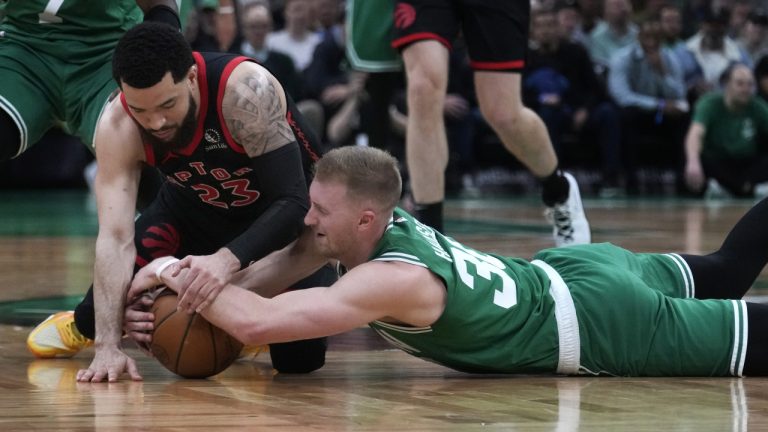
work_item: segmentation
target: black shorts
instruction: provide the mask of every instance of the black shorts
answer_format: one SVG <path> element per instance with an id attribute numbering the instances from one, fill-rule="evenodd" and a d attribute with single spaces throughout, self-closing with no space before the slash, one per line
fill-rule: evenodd
<path id="1" fill-rule="evenodd" d="M 530 8 L 530 0 L 409 0 L 397 2 L 394 13 L 394 38 L 391 46 L 400 49 L 414 42 L 424 40 L 436 40 L 450 49 L 461 29 L 467 45 L 472 68 L 476 70 L 497 71 L 512 71 L 519 72 L 524 68 L 528 39 Z"/>

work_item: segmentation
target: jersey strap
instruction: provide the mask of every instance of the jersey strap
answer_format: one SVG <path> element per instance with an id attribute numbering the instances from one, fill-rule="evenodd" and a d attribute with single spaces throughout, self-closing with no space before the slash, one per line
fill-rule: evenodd
<path id="1" fill-rule="evenodd" d="M 559 347 L 559 355 L 557 373 L 572 375 L 578 374 L 580 362 L 580 339 L 575 306 L 569 290 L 563 279 L 554 268 L 540 260 L 534 260 L 530 263 L 544 270 L 550 280 L 550 294 L 553 298 L 555 303 L 555 315 L 558 329 Z"/>

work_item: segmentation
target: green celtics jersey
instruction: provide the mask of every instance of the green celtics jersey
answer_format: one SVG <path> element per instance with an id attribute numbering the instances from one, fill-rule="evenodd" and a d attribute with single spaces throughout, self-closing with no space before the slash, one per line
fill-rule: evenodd
<path id="1" fill-rule="evenodd" d="M 6 38 L 26 43 L 47 54 L 56 55 L 62 44 L 67 44 L 68 52 L 97 50 L 105 46 L 111 50 L 116 42 L 125 31 L 143 20 L 143 13 L 133 0 L 105 0 L 96 2 L 81 0 L 9 0 L 5 6 L 5 16 L 0 26 L 0 30 L 4 31 Z"/>
<path id="2" fill-rule="evenodd" d="M 370 259 L 376 261 L 400 261 L 427 268 L 443 280 L 447 291 L 445 310 L 439 319 L 429 327 L 418 328 L 377 321 L 369 325 L 393 345 L 415 356 L 422 357 L 461 371 L 480 373 L 501 373 L 554 372 L 558 367 L 559 343 L 553 296 L 549 295 L 550 282 L 546 272 L 527 261 L 483 253 L 470 248 L 425 226 L 400 209 L 396 209 L 393 219 Z"/>

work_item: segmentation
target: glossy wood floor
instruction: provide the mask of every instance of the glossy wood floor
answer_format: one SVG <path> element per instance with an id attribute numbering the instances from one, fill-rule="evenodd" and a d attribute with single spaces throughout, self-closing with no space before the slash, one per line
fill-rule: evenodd
<path id="1" fill-rule="evenodd" d="M 68 360 L 34 360 L 23 345 L 30 326 L 5 324 L 0 326 L 0 430 L 153 430 L 410 431 L 578 431 L 731 431 L 768 430 L 768 379 L 689 378 L 661 379 L 536 377 L 532 376 L 475 376 L 458 373 L 390 349 L 364 328 L 333 338 L 325 368 L 306 376 L 273 375 L 267 355 L 239 361 L 221 375 L 205 380 L 181 380 L 135 350 L 128 350 L 138 360 L 145 381 L 92 384 L 75 383 L 75 372 L 89 363 L 92 349 Z M 19 195 L 0 191 L 0 302 L 80 293 L 90 284 L 95 224 L 92 202 L 81 194 L 27 192 Z M 585 200 L 594 230 L 594 241 L 608 241 L 639 251 L 707 252 L 715 249 L 729 228 L 753 203 L 749 201 L 603 200 Z M 527 257 L 552 243 L 537 198 L 456 200 L 449 202 L 447 232 L 477 248 Z M 751 298 L 762 302 L 768 277 L 764 274 L 750 293 Z M 29 313 L 47 314 L 44 308 Z"/>

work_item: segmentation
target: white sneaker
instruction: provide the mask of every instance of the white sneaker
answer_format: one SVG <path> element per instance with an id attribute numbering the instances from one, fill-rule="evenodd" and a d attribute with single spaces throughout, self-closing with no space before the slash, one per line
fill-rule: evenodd
<path id="1" fill-rule="evenodd" d="M 563 176 L 568 180 L 569 186 L 569 192 L 568 199 L 563 203 L 554 205 L 545 211 L 545 216 L 549 222 L 553 224 L 553 234 L 556 247 L 580 244 L 587 244 L 591 242 L 591 237 L 590 228 L 583 208 L 578 185 L 575 179 L 571 174 L 566 172 Z"/>
<path id="2" fill-rule="evenodd" d="M 718 181 L 713 178 L 710 178 L 707 183 L 707 187 L 704 196 L 705 199 L 724 199 L 730 197 L 730 193 L 724 188 L 721 185 Z"/>

